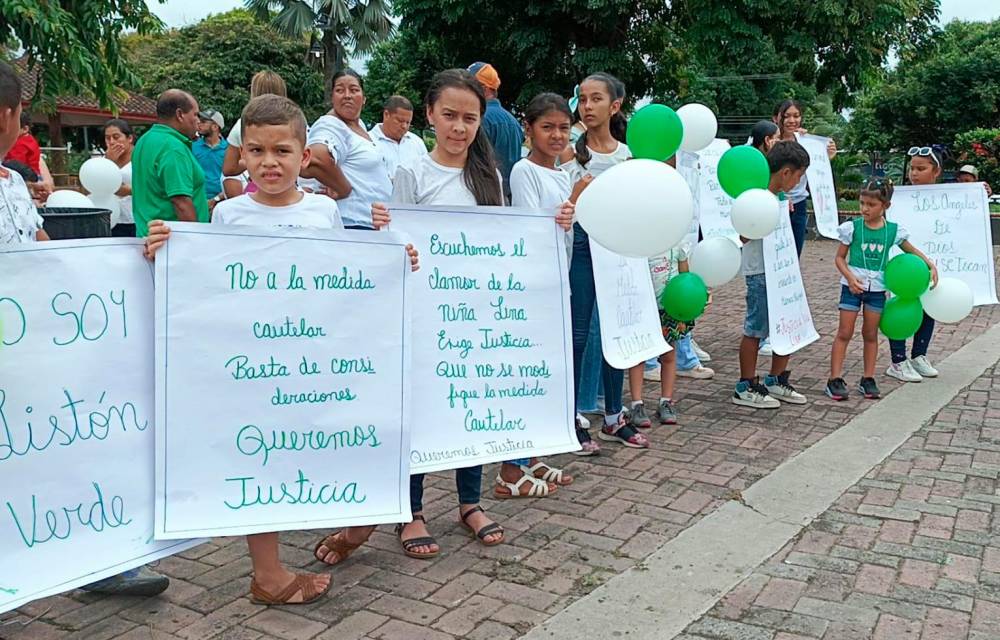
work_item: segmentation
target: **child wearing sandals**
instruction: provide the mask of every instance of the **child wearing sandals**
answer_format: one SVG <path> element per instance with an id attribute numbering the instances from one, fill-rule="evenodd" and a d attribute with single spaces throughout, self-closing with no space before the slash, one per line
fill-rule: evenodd
<path id="1" fill-rule="evenodd" d="M 569 174 L 557 167 L 558 156 L 568 147 L 572 120 L 572 115 L 566 100 L 555 93 L 544 93 L 534 97 L 525 110 L 525 129 L 532 146 L 529 155 L 514 165 L 510 178 L 513 206 L 518 207 L 557 211 L 556 222 L 569 232 L 572 224 L 573 202 L 589 181 L 579 181 L 574 188 Z M 494 486 L 494 497 L 501 499 L 520 497 L 544 497 L 556 491 L 557 487 L 572 484 L 573 477 L 534 458 L 514 460 L 502 463 Z M 567 232 L 567 249 L 572 249 L 572 235 Z"/>
<path id="2" fill-rule="evenodd" d="M 433 125 L 438 143 L 433 151 L 410 164 L 398 167 L 393 186 L 392 203 L 453 206 L 472 205 L 503 206 L 502 178 L 497 167 L 492 148 L 481 126 L 486 107 L 486 100 L 481 85 L 468 71 L 452 69 L 436 74 L 432 79 L 425 98 L 428 121 Z M 504 541 L 504 529 L 489 518 L 479 504 L 482 478 L 482 465 L 455 470 L 460 522 L 486 546 L 496 546 Z M 422 511 L 424 474 L 414 474 L 410 479 L 411 522 L 398 525 L 396 531 L 405 556 L 428 560 L 440 554 L 440 546 L 429 533 Z M 327 537 L 318 544 L 315 550 L 316 557 L 327 564 L 339 564 L 366 540 L 375 527 L 353 527 Z M 382 203 L 373 203 L 372 208 L 373 219 L 390 219 L 389 209 Z"/>
<path id="3" fill-rule="evenodd" d="M 878 328 L 886 298 L 884 273 L 891 248 L 897 245 L 902 251 L 918 256 L 929 266 L 935 286 L 937 281 L 937 270 L 932 262 L 908 241 L 909 233 L 897 224 L 886 220 L 885 214 L 891 203 L 893 185 L 889 179 L 875 179 L 865 183 L 859 194 L 861 216 L 840 225 L 837 231 L 841 241 L 834 262 L 841 275 L 840 320 L 831 355 L 831 376 L 825 390 L 826 395 L 837 401 L 846 400 L 850 393 L 841 374 L 848 345 L 853 335 L 858 314 L 864 306 L 862 333 L 864 343 L 863 356 L 863 374 L 859 383 L 859 391 L 866 399 L 877 399 L 881 395 L 874 377 L 878 350 Z"/>
<path id="4" fill-rule="evenodd" d="M 679 420 L 672 401 L 676 377 L 677 347 L 680 340 L 689 335 L 694 326 L 694 322 L 681 322 L 670 316 L 662 307 L 660 299 L 670 279 L 680 273 L 688 273 L 688 260 L 691 248 L 689 244 L 683 243 L 666 253 L 649 259 L 649 265 L 659 312 L 663 336 L 672 349 L 659 356 L 661 392 L 656 414 L 658 421 L 661 425 L 676 425 Z M 652 419 L 646 414 L 642 398 L 642 389 L 645 363 L 641 363 L 629 369 L 629 385 L 632 401 L 629 413 L 630 426 L 637 429 L 649 429 L 652 425 Z"/>
<path id="5" fill-rule="evenodd" d="M 219 202 L 214 211 L 212 224 L 236 224 L 258 226 L 293 226 L 330 229 L 343 228 L 335 201 L 324 195 L 309 194 L 298 191 L 296 184 L 300 169 L 309 162 L 310 152 L 305 148 L 306 123 L 303 113 L 290 99 L 273 95 L 264 95 L 251 100 L 242 113 L 242 157 L 254 182 L 259 187 L 256 192 Z M 253 567 L 250 596 L 255 603 L 271 605 L 304 604 L 317 600 L 331 588 L 330 575 L 292 572 L 282 565 L 279 558 L 279 533 L 264 533 L 246 536 Z M 161 221 L 151 221 L 144 251 L 149 259 L 153 259 L 157 250 L 169 239 L 170 228 Z M 408 247 L 414 268 L 417 264 L 417 253 Z M 378 227 L 389 222 L 387 217 L 374 220 Z"/>

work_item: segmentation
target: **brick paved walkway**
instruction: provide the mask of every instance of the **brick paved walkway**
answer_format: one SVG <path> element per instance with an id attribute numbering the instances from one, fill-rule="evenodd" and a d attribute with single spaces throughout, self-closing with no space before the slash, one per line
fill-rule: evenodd
<path id="1" fill-rule="evenodd" d="M 680 639 L 804 640 L 808 639 L 847 640 L 872 638 L 876 640 L 1000 640 L 1000 366 L 988 370 L 894 453 L 845 494 L 795 540 L 722 599 L 707 616 L 691 625 Z"/>
<path id="2" fill-rule="evenodd" d="M 268 609 L 252 605 L 247 598 L 250 564 L 242 538 L 222 538 L 161 562 L 158 568 L 174 580 L 164 596 L 149 600 L 97 596 L 76 592 L 43 600 L 22 609 L 14 624 L 0 625 L 0 639 L 230 640 L 479 639 L 503 640 L 516 637 L 618 573 L 637 564 L 653 550 L 794 455 L 841 426 L 868 405 L 858 398 L 837 405 L 823 396 L 839 291 L 831 242 L 809 242 L 802 265 L 816 325 L 823 339 L 792 358 L 793 382 L 810 397 L 810 404 L 764 414 L 731 405 L 728 397 L 737 373 L 736 351 L 741 333 L 744 286 L 737 281 L 715 292 L 715 303 L 696 332 L 700 344 L 713 354 L 717 378 L 711 381 L 679 380 L 677 398 L 682 424 L 675 430 L 653 430 L 651 450 L 639 451 L 607 445 L 601 458 L 581 459 L 567 455 L 553 459 L 577 477 L 577 483 L 542 501 L 483 502 L 507 529 L 508 543 L 488 550 L 474 542 L 458 527 L 453 481 L 448 474 L 428 478 L 424 509 L 444 552 L 432 562 L 405 558 L 389 527 L 379 529 L 366 547 L 332 572 L 335 585 L 328 599 L 302 608 Z M 792 602 L 806 610 L 801 616 L 822 622 L 821 612 L 839 612 L 822 630 L 827 638 L 850 639 L 838 624 L 867 625 L 874 610 L 857 599 L 885 597 L 858 593 L 848 606 L 830 596 L 838 592 L 847 598 L 854 579 L 830 566 L 854 567 L 872 580 L 887 580 L 886 566 L 865 556 L 850 536 L 879 523 L 872 512 L 852 523 L 822 518 L 789 557 L 815 557 L 820 567 L 785 564 L 787 576 L 756 575 L 697 629 L 701 637 L 794 639 L 794 635 L 774 635 L 778 624 L 747 628 L 752 635 L 742 636 L 739 625 L 791 616 L 775 607 L 758 619 L 741 619 L 759 609 L 731 604 L 763 597 L 763 604 Z M 915 556 L 899 563 L 898 589 L 922 589 L 903 582 L 902 574 L 928 576 L 930 561 L 967 558 L 945 568 L 969 571 L 968 557 L 986 563 L 986 552 L 974 556 L 934 545 L 935 533 L 951 532 L 953 544 L 970 544 L 962 527 L 989 512 L 966 505 L 960 509 L 934 502 L 947 493 L 923 495 L 923 488 L 993 495 L 999 455 L 939 429 L 926 435 L 928 451 L 950 445 L 963 449 L 917 456 L 910 444 L 898 453 L 907 471 L 890 467 L 891 478 L 872 480 L 855 499 L 880 488 L 863 506 L 852 505 L 852 492 L 838 509 L 896 508 L 908 517 L 920 516 L 922 531 L 911 540 Z M 958 326 L 939 326 L 930 353 L 932 360 L 944 357 L 1000 321 L 1000 307 L 986 307 Z M 284 561 L 319 571 L 310 554 L 319 532 L 282 533 Z M 940 585 L 967 584 L 942 569 L 937 592 L 924 588 L 935 600 L 921 604 L 929 615 L 959 615 L 941 603 L 973 594 L 942 591 Z M 979 408 L 949 408 L 936 425 L 984 414 L 995 421 L 1000 410 Z M 847 360 L 849 382 L 860 376 L 860 342 L 854 342 Z M 871 544 L 901 544 L 903 520 L 875 534 L 898 537 Z M 964 490 L 953 475 L 953 466 L 966 466 Z M 985 394 L 976 387 L 967 401 L 985 404 Z M 986 580 L 1000 576 L 982 573 L 980 589 L 991 589 Z M 984 429 L 983 438 L 1000 438 L 1000 430 Z M 880 376 L 884 394 L 896 384 Z M 887 344 L 880 357 L 888 364 Z M 485 490 L 494 478 L 488 469 Z"/>

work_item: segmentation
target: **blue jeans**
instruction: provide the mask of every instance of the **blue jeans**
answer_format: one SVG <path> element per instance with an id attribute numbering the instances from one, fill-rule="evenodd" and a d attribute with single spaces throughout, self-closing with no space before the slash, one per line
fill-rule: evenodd
<path id="1" fill-rule="evenodd" d="M 601 381 L 601 373 L 602 347 L 597 310 L 595 305 L 583 359 L 582 370 L 580 374 L 580 385 L 576 400 L 579 412 L 597 412 L 599 389 Z"/>
<path id="2" fill-rule="evenodd" d="M 676 353 L 676 369 L 679 371 L 686 371 L 694 369 L 702 365 L 694 351 L 691 342 L 691 333 L 687 333 L 678 340 L 674 346 Z"/>
<path id="3" fill-rule="evenodd" d="M 924 313 L 923 320 L 919 328 L 913 337 L 912 358 L 915 358 L 926 355 L 933 333 L 935 322 L 931 317 Z M 905 340 L 890 340 L 891 359 L 894 364 L 902 363 L 907 360 Z"/>
<path id="4" fill-rule="evenodd" d="M 584 355 L 594 318 L 596 299 L 592 260 L 588 235 L 578 223 L 574 225 L 574 247 L 569 274 L 571 293 L 571 312 L 573 332 L 574 362 L 574 397 L 578 399 L 581 389 L 581 378 L 584 368 Z M 606 415 L 615 415 L 622 411 L 622 394 L 624 375 L 622 370 L 612 368 L 602 356 L 601 367 L 601 378 L 604 390 Z"/>
<path id="5" fill-rule="evenodd" d="M 808 215 L 807 212 L 807 205 L 805 200 L 793 205 L 793 209 L 790 215 L 791 226 L 798 256 L 800 257 L 803 250 L 806 238 L 807 222 Z"/>
<path id="6" fill-rule="evenodd" d="M 472 467 L 455 469 L 455 476 L 460 505 L 474 505 L 480 503 L 480 498 L 482 475 L 482 465 Z M 415 513 L 422 512 L 423 485 L 425 474 L 413 474 L 410 478 L 410 493 L 411 511 Z"/>
<path id="7" fill-rule="evenodd" d="M 764 273 L 745 276 L 746 284 L 746 313 L 743 332 L 745 336 L 757 339 L 766 339 L 769 334 L 769 319 L 767 303 L 766 277 Z"/>

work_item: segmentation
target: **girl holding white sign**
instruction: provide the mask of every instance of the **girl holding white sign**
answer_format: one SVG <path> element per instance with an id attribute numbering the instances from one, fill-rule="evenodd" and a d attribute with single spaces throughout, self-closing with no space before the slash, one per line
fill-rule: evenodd
<path id="1" fill-rule="evenodd" d="M 867 399 L 876 399 L 881 396 L 874 377 L 878 350 L 879 323 L 886 299 L 884 272 L 891 248 L 897 245 L 903 252 L 915 254 L 926 262 L 936 284 L 937 274 L 934 264 L 909 242 L 907 231 L 895 223 L 886 220 L 885 213 L 891 204 L 893 185 L 889 179 L 875 179 L 864 183 L 859 196 L 862 216 L 841 224 L 838 229 L 841 243 L 838 247 L 835 263 L 841 275 L 840 316 L 839 328 L 832 347 L 831 360 L 831 376 L 825 388 L 825 394 L 837 401 L 847 400 L 849 393 L 847 385 L 841 375 L 847 348 L 853 335 L 858 313 L 863 309 L 863 374 L 858 387 L 860 393 Z"/>
<path id="2" fill-rule="evenodd" d="M 575 159 L 566 165 L 566 169 L 576 182 L 587 176 L 596 178 L 604 171 L 631 158 L 631 153 L 627 145 L 622 142 L 627 124 L 620 110 L 625 96 L 624 86 L 620 81 L 606 73 L 596 73 L 585 79 L 580 86 L 579 111 L 587 129 L 577 142 Z M 574 351 L 574 394 L 578 397 L 584 353 L 596 304 L 593 263 L 588 234 L 579 224 L 574 224 L 574 243 L 570 271 L 570 279 Z M 611 367 L 606 360 L 602 360 L 602 379 L 605 396 L 605 420 L 599 436 L 602 440 L 618 442 L 630 448 L 648 448 L 648 438 L 630 425 L 622 406 L 624 371 Z M 578 425 L 577 432 L 584 454 L 593 455 L 598 449 L 587 432 Z"/>
<path id="3" fill-rule="evenodd" d="M 911 357 L 907 359 L 906 340 L 889 340 L 892 362 L 886 373 L 889 376 L 905 382 L 920 382 L 925 378 L 933 378 L 939 375 L 927 357 L 927 353 L 935 325 L 933 318 L 924 313 L 922 323 L 914 336 Z M 942 159 L 938 151 L 929 146 L 910 148 L 907 154 L 910 160 L 908 172 L 910 185 L 929 185 L 937 183 L 942 173 Z M 937 271 L 931 270 L 935 277 Z"/>

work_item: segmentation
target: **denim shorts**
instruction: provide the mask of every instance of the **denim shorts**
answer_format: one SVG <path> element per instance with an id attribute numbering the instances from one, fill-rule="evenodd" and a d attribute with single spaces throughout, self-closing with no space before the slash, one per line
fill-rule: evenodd
<path id="1" fill-rule="evenodd" d="M 769 321 L 767 301 L 766 279 L 765 274 L 746 275 L 746 314 L 744 326 L 744 335 L 751 338 L 764 339 L 769 336 Z"/>
<path id="2" fill-rule="evenodd" d="M 859 295 L 851 292 L 848 286 L 842 284 L 839 305 L 839 309 L 844 311 L 857 312 L 861 311 L 863 305 L 865 309 L 880 313 L 883 311 L 886 301 L 886 295 L 885 291 L 876 291 L 878 292 L 867 291 L 863 292 Z"/>

